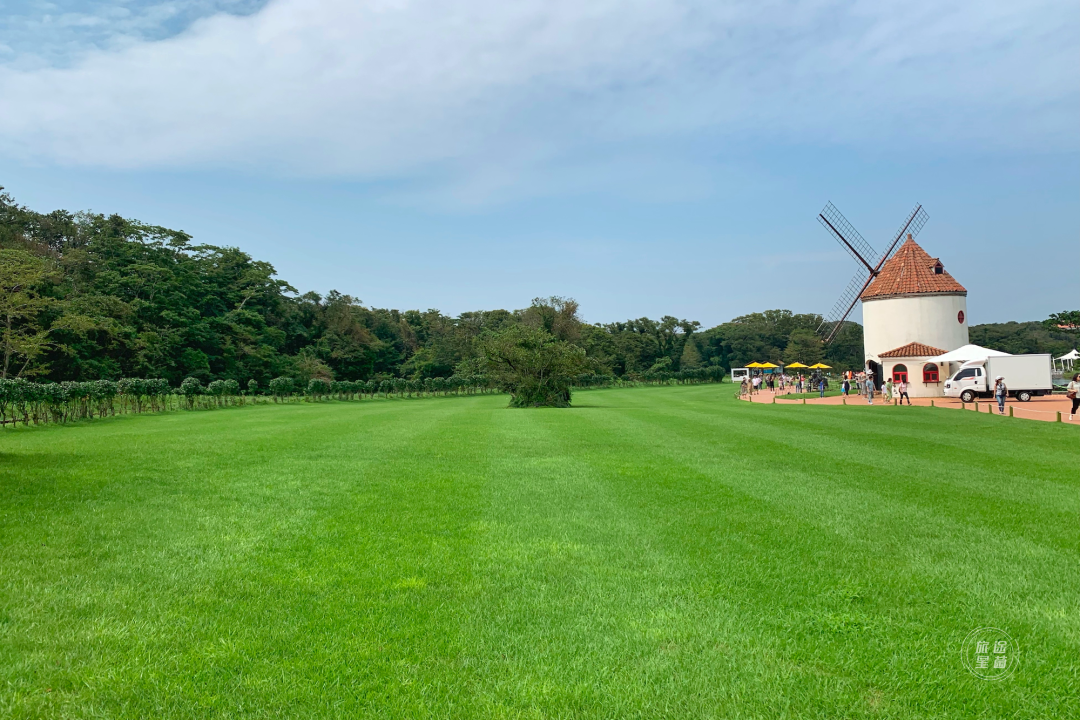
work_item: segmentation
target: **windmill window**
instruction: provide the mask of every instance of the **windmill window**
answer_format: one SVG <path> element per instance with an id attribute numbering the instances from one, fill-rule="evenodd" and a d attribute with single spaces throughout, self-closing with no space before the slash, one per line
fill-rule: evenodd
<path id="1" fill-rule="evenodd" d="M 939 373 L 938 366 L 933 363 L 926 363 L 923 368 L 923 383 L 935 383 L 939 382 Z"/>
<path id="2" fill-rule="evenodd" d="M 892 374 L 893 382 L 896 383 L 904 382 L 904 383 L 908 382 L 908 372 L 906 365 L 898 364 L 893 367 Z"/>
<path id="3" fill-rule="evenodd" d="M 934 274 L 939 275 L 943 274 L 944 270 L 943 266 L 940 262 L 936 262 L 933 267 Z"/>

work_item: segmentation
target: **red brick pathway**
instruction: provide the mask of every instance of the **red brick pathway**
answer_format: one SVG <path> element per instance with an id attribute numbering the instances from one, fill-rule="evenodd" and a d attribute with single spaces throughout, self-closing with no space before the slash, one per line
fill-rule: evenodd
<path id="1" fill-rule="evenodd" d="M 1069 423 L 1068 414 L 1071 407 L 1071 401 L 1062 395 L 1035 397 L 1027 403 L 1009 399 L 1006 404 L 1006 415 L 1012 407 L 1013 417 L 1033 420 L 1056 421 L 1060 411 L 1062 423 Z M 935 407 L 950 409 L 960 409 L 997 414 L 997 403 L 990 399 L 980 400 L 976 403 L 964 404 L 955 398 L 912 398 L 912 405 L 930 406 L 932 400 Z M 777 404 L 802 404 L 802 400 L 783 400 L 784 394 L 779 391 L 774 393 L 764 388 L 750 398 L 750 402 L 765 403 L 772 403 L 775 395 Z M 807 398 L 805 404 L 832 405 L 843 405 L 845 399 L 841 396 L 821 398 Z M 853 393 L 846 399 L 849 405 L 867 405 L 865 398 Z M 876 394 L 874 402 L 874 407 L 886 407 L 881 398 L 881 394 Z M 1072 424 L 1080 425 L 1080 413 L 1073 419 Z M 889 407 L 895 406 L 890 402 Z"/>

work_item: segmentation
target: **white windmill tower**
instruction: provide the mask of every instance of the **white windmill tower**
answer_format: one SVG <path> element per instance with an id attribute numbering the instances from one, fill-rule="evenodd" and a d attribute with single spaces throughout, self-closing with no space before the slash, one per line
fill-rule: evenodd
<path id="1" fill-rule="evenodd" d="M 930 359 L 968 344 L 966 289 L 947 273 L 939 259 L 931 257 L 914 239 L 929 217 L 920 205 L 911 212 L 884 252 L 879 256 L 830 202 L 819 216 L 819 220 L 860 264 L 858 272 L 820 327 L 827 344 L 833 339 L 858 301 L 863 303 L 864 354 L 867 367 L 875 376 L 879 385 L 886 376 L 908 381 L 912 396 L 940 395 L 941 384 L 947 373 Z"/>

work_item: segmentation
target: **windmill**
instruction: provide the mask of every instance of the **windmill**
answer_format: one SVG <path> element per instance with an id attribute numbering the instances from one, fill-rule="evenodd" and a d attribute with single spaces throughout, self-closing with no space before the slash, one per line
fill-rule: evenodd
<path id="1" fill-rule="evenodd" d="M 883 254 L 878 254 L 830 201 L 819 215 L 818 220 L 858 263 L 858 270 L 827 316 L 822 321 L 817 331 L 828 345 L 843 326 L 844 322 L 871 282 L 880 272 L 883 265 L 891 256 L 906 233 L 916 237 L 929 218 L 920 204 L 909 214 Z"/>

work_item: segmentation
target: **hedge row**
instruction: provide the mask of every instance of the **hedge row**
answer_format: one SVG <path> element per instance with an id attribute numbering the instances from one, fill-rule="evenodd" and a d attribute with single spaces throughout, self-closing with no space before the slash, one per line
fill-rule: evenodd
<path id="1" fill-rule="evenodd" d="M 37 383 L 23 379 L 0 379 L 0 424 L 46 424 L 132 413 L 153 412 L 176 409 L 203 409 L 258 402 L 346 400 L 394 396 L 403 398 L 485 393 L 497 391 L 486 375 L 454 375 L 446 378 L 406 379 L 376 379 L 365 381 L 332 381 L 315 378 L 304 384 L 289 377 L 274 378 L 263 394 L 254 380 L 248 381 L 244 393 L 236 380 L 216 380 L 204 386 L 197 378 L 187 378 L 175 389 L 166 380 L 131 378 L 79 382 Z M 725 376 L 722 368 L 710 367 L 676 372 L 647 372 L 634 377 L 594 374 L 585 374 L 574 377 L 573 386 L 579 388 L 621 387 L 648 384 L 719 382 Z"/>

